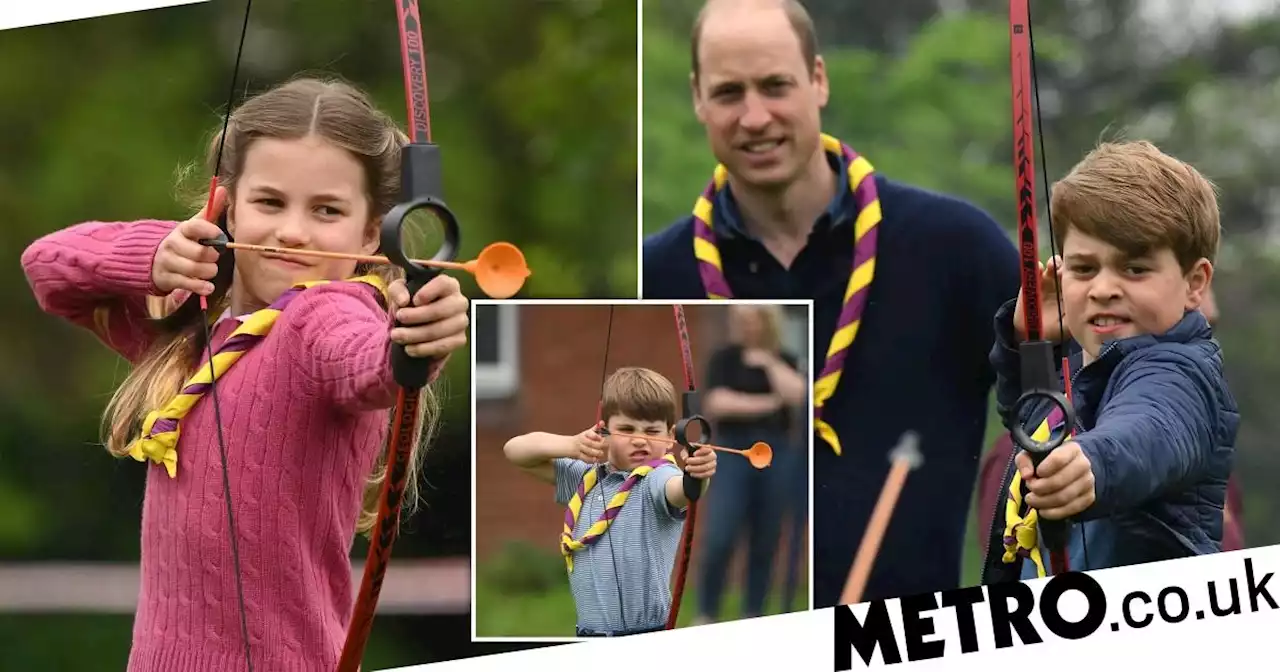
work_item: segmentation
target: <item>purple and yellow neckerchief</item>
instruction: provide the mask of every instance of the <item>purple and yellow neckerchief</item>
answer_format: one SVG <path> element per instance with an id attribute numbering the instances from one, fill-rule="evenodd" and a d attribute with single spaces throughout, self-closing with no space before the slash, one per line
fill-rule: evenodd
<path id="1" fill-rule="evenodd" d="M 331 282 L 326 280 L 317 280 L 298 284 L 286 291 L 270 305 L 249 315 L 222 344 L 212 358 L 215 378 L 211 379 L 209 365 L 199 366 L 194 374 L 168 403 L 147 415 L 142 427 L 142 435 L 130 445 L 129 455 L 140 462 L 148 459 L 165 467 L 170 478 L 177 477 L 177 447 L 181 421 L 211 387 L 214 380 L 219 379 L 231 365 L 266 336 L 285 307 L 306 288 Z M 350 281 L 368 284 L 377 290 L 385 297 L 387 289 L 385 282 L 377 276 L 367 275 L 349 279 Z"/>
<path id="2" fill-rule="evenodd" d="M 598 469 L 593 467 L 585 473 L 567 507 L 560 542 L 561 550 L 569 572 L 573 572 L 573 553 L 595 543 L 607 532 L 625 504 L 633 487 L 647 474 L 664 464 L 678 465 L 672 454 L 666 454 L 661 458 L 647 462 L 633 469 L 612 498 L 599 518 L 580 539 L 574 539 L 572 535 L 577 523 L 586 494 L 598 483 Z"/>
<path id="3" fill-rule="evenodd" d="M 863 157 L 834 137 L 823 134 L 822 139 L 823 149 L 831 155 L 842 158 L 848 163 L 849 188 L 853 192 L 858 211 L 855 228 L 852 270 L 843 299 L 842 309 L 820 374 L 815 381 L 813 406 L 815 430 L 837 455 L 841 455 L 842 448 L 834 428 L 822 419 L 824 404 L 835 392 L 850 348 L 858 331 L 874 274 L 877 235 L 882 216 L 875 183 L 873 166 Z M 730 299 L 735 298 L 725 277 L 713 227 L 713 200 L 728 181 L 728 169 L 721 163 L 716 167 L 713 178 L 695 204 L 693 215 L 695 231 L 694 248 L 704 289 L 710 299 Z"/>
<path id="4" fill-rule="evenodd" d="M 1035 565 L 1038 579 L 1046 577 L 1046 572 L 1038 541 L 1037 522 L 1039 517 L 1036 509 L 1030 509 L 1025 516 L 1021 515 L 1023 501 L 1020 472 L 1015 469 L 1009 488 L 1005 506 L 1005 527 L 1003 542 L 1005 551 L 1001 559 L 1004 564 L 1011 564 L 1020 559 L 1029 558 Z M 1032 435 L 1033 441 L 1046 442 L 1050 436 L 1050 428 L 1063 420 L 1062 408 L 1056 406 Z"/>

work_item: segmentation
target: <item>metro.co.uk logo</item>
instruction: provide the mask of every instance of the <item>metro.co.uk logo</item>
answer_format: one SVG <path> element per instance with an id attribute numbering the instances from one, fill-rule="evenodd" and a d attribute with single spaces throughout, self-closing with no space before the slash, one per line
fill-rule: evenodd
<path id="1" fill-rule="evenodd" d="M 1243 557 L 1234 571 L 1216 571 L 1208 582 L 1186 582 L 1154 590 L 1111 591 L 1114 600 L 1093 576 L 1073 571 L 1044 581 L 1038 595 L 1027 582 L 970 587 L 859 605 L 864 614 L 860 619 L 849 606 L 834 607 L 835 635 L 835 671 L 852 670 L 855 652 L 865 666 L 916 661 L 1044 642 L 1046 635 L 1069 641 L 1084 638 L 1099 632 L 1144 628 L 1157 622 L 1173 624 L 1279 608 L 1268 584 L 1274 572 L 1261 572 L 1250 557 Z M 891 618 L 890 602 L 896 603 L 899 618 Z"/>

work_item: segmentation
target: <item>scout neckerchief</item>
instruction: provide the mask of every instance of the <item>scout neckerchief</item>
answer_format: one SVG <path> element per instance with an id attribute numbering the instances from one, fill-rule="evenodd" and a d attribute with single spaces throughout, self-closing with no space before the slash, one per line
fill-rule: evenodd
<path id="1" fill-rule="evenodd" d="M 848 162 L 849 189 L 853 191 L 858 213 L 856 218 L 852 270 L 843 299 L 842 309 L 826 355 L 824 366 L 814 385 L 813 411 L 816 431 L 837 455 L 841 455 L 841 446 L 834 428 L 822 419 L 824 404 L 835 392 L 844 366 L 848 350 L 856 337 L 874 273 L 876 243 L 881 214 L 872 164 L 834 137 L 823 134 L 822 139 L 824 151 Z M 693 213 L 695 231 L 694 248 L 704 289 L 710 299 L 733 299 L 733 294 L 724 275 L 713 226 L 713 200 L 727 182 L 728 170 L 721 164 L 716 167 L 712 180 L 697 201 Z"/>
<path id="2" fill-rule="evenodd" d="M 620 512 L 635 484 L 647 474 L 666 463 L 678 465 L 673 455 L 668 454 L 659 459 L 648 462 L 632 470 L 628 478 L 624 481 L 599 518 L 580 539 L 575 540 L 572 536 L 586 495 L 596 484 L 598 479 L 596 468 L 591 468 L 584 475 L 567 507 L 561 539 L 561 552 L 565 559 L 568 571 L 573 572 L 573 553 L 595 543 L 605 534 Z"/>
<path id="3" fill-rule="evenodd" d="M 142 427 L 142 435 L 130 446 L 129 455 L 139 462 L 149 458 L 156 463 L 164 465 L 170 478 L 175 478 L 177 469 L 177 446 L 181 421 L 211 387 L 210 366 L 202 365 L 184 385 L 180 392 L 164 406 L 148 414 Z M 297 284 L 285 292 L 270 305 L 249 315 L 223 343 L 212 357 L 216 380 L 247 351 L 263 339 L 270 331 L 277 318 L 287 305 L 306 288 L 330 282 L 324 279 Z M 384 282 L 376 276 L 368 275 L 350 279 L 372 286 L 385 296 L 387 288 Z"/>
<path id="4" fill-rule="evenodd" d="M 1005 506 L 1005 519 L 1006 523 L 1003 541 L 1005 551 L 1001 559 L 1004 564 L 1011 564 L 1020 558 L 1029 558 L 1035 565 L 1038 578 L 1045 578 L 1046 572 L 1039 546 L 1037 530 L 1038 512 L 1034 509 L 1029 510 L 1025 516 L 1021 515 L 1023 500 L 1020 472 L 1016 468 L 1010 483 Z M 1056 406 L 1032 435 L 1033 441 L 1044 442 L 1049 439 L 1051 427 L 1062 421 L 1063 417 L 1062 409 Z"/>

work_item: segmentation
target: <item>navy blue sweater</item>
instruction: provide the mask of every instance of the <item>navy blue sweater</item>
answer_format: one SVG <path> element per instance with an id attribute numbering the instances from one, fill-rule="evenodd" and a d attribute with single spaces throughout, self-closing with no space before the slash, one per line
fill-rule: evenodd
<path id="1" fill-rule="evenodd" d="M 993 344 L 992 318 L 1001 304 L 1018 294 L 1017 253 L 1011 241 L 990 216 L 968 203 L 876 176 L 883 217 L 879 228 L 875 275 L 859 332 L 849 354 L 840 383 L 823 414 L 842 438 L 842 457 L 814 437 L 814 607 L 823 608 L 836 604 L 889 467 L 888 454 L 907 430 L 919 432 L 925 463 L 908 478 L 869 581 L 865 600 L 953 588 L 960 583 L 962 550 L 995 375 L 987 358 Z M 718 194 L 714 209 L 724 272 L 736 298 L 814 299 L 814 367 L 820 369 L 836 324 L 851 269 L 856 206 L 850 190 L 842 188 L 815 226 L 807 245 L 786 270 L 745 230 L 728 188 Z M 643 297 L 649 299 L 705 299 L 692 249 L 693 219 L 688 217 L 645 239 L 643 250 Z M 832 161 L 842 184 L 847 184 L 846 165 Z"/>

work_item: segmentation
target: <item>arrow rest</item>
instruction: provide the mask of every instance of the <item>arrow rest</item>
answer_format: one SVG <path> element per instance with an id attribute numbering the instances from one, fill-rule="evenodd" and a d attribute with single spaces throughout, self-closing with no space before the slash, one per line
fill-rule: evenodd
<path id="1" fill-rule="evenodd" d="M 698 423 L 701 428 L 701 443 L 710 443 L 712 439 L 711 423 L 704 416 L 698 415 L 687 415 L 677 422 L 674 429 L 675 441 L 691 455 L 697 450 L 688 437 L 688 427 L 690 423 Z M 685 495 L 692 502 L 697 501 L 702 493 L 703 481 L 684 472 L 682 484 Z M 686 407 L 690 405 L 689 398 L 694 395 L 685 394 L 684 398 Z"/>
<path id="2" fill-rule="evenodd" d="M 1019 347 L 1022 383 L 1025 390 L 1012 406 L 1011 415 L 1015 420 L 1010 429 L 1012 437 L 1019 447 L 1028 452 L 1037 466 L 1052 451 L 1064 443 L 1075 423 L 1075 411 L 1071 402 L 1062 391 L 1057 389 L 1057 373 L 1054 367 L 1053 344 L 1046 340 L 1022 342 Z M 1039 405 L 1041 400 L 1047 400 L 1062 411 L 1065 431 L 1051 434 L 1045 442 L 1037 441 L 1029 435 L 1020 419 L 1028 417 L 1033 408 Z"/>
<path id="3" fill-rule="evenodd" d="M 223 230 L 216 238 L 209 238 L 199 239 L 198 243 L 202 245 L 215 248 L 220 252 L 226 252 L 228 243 L 232 242 L 226 230 L 225 226 L 222 226 Z M 226 219 L 220 219 L 220 223 Z"/>
<path id="4" fill-rule="evenodd" d="M 438 218 L 444 229 L 444 241 L 433 257 L 433 261 L 455 261 L 460 244 L 460 229 L 457 219 L 441 198 L 442 182 L 439 147 L 431 143 L 410 143 L 402 149 L 402 178 L 401 193 L 408 195 L 408 200 L 394 206 L 383 218 L 380 231 L 380 246 L 382 252 L 392 263 L 404 269 L 407 289 L 412 297 L 441 271 L 437 269 L 421 265 L 411 260 L 402 249 L 402 229 L 407 215 L 418 210 L 428 210 Z M 401 386 L 412 389 L 419 389 L 426 385 L 431 359 L 410 357 L 402 344 L 393 344 L 392 367 L 395 380 Z M 397 319 L 396 326 L 403 326 Z"/>

